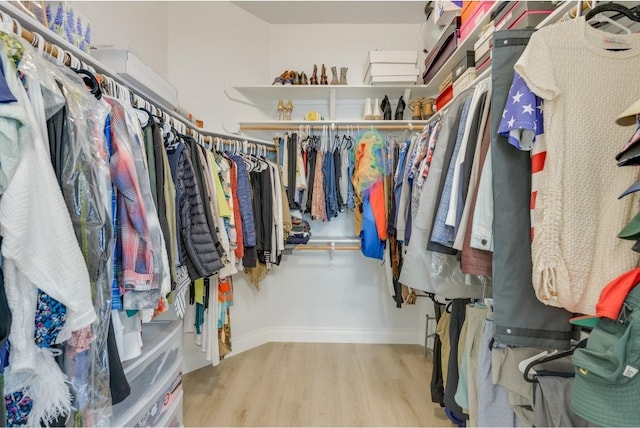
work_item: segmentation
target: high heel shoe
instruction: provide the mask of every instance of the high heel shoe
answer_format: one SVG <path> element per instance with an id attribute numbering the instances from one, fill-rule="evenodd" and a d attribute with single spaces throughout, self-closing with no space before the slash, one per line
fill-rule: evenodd
<path id="1" fill-rule="evenodd" d="M 285 108 L 284 103 L 282 99 L 281 98 L 278 102 L 277 106 L 278 118 L 280 121 L 284 120 L 284 116 Z"/>
<path id="2" fill-rule="evenodd" d="M 292 115 L 293 107 L 292 100 L 288 100 L 288 101 L 284 108 L 285 116 L 285 120 L 289 120 L 288 121 L 292 120 Z"/>
<path id="3" fill-rule="evenodd" d="M 403 99 L 403 96 L 400 96 L 395 113 L 394 119 L 397 120 L 403 120 L 404 115 L 404 111 L 406 104 Z"/>
<path id="4" fill-rule="evenodd" d="M 328 85 L 328 80 L 326 72 L 326 68 L 324 64 L 322 64 L 320 83 L 322 85 Z"/>
<path id="5" fill-rule="evenodd" d="M 301 72 L 300 75 L 300 84 L 303 85 L 308 85 L 309 83 L 308 78 L 305 72 Z"/>
<path id="6" fill-rule="evenodd" d="M 313 73 L 310 79 L 310 84 L 313 85 L 318 85 L 318 77 L 317 75 L 318 69 L 316 64 L 314 64 L 313 71 Z"/>
<path id="7" fill-rule="evenodd" d="M 381 107 L 383 115 L 384 120 L 391 120 L 392 118 L 392 114 L 391 107 L 389 99 L 387 95 L 385 95 L 381 104 Z"/>
<path id="8" fill-rule="evenodd" d="M 331 67 L 332 76 L 331 85 L 338 85 L 339 82 L 338 77 L 336 65 Z"/>

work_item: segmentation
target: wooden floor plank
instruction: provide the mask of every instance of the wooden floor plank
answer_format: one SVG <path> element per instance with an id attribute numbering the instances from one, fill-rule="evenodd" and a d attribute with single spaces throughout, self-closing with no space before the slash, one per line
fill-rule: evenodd
<path id="1" fill-rule="evenodd" d="M 184 376 L 184 426 L 325 426 L 451 426 L 442 409 L 430 401 L 429 386 L 432 366 L 430 360 L 424 357 L 422 346 L 409 345 L 329 344 L 319 343 L 269 343 L 225 360 L 217 367 L 206 367 Z"/>

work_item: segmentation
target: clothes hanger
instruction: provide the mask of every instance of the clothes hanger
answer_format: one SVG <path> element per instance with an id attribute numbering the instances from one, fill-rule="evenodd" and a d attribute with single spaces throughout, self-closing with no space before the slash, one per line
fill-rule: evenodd
<path id="1" fill-rule="evenodd" d="M 612 2 L 608 2 L 599 5 L 592 9 L 586 14 L 585 19 L 587 22 L 593 18 L 597 15 L 603 12 L 616 12 L 623 15 L 631 20 L 636 22 L 640 22 L 640 17 L 637 13 L 625 6 L 621 4 Z"/>
<path id="2" fill-rule="evenodd" d="M 583 339 L 583 340 L 577 343 L 572 349 L 562 352 L 556 352 L 535 360 L 529 363 L 524 370 L 523 375 L 524 380 L 529 383 L 537 383 L 537 378 L 528 376 L 531 372 L 535 377 L 535 371 L 531 370 L 537 365 L 560 359 L 568 356 L 573 355 L 574 351 L 579 348 L 584 348 L 586 345 L 587 339 Z"/>

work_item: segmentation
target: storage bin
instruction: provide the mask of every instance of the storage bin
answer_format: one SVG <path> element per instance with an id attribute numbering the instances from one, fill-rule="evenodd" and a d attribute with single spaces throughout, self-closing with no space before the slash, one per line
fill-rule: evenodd
<path id="1" fill-rule="evenodd" d="M 160 359 L 166 359 L 166 364 L 171 365 L 177 357 L 181 355 L 182 337 L 182 323 L 179 321 L 154 321 L 149 323 L 144 324 L 142 330 L 142 337 L 143 343 L 142 354 L 136 358 L 123 363 L 124 372 L 129 382 L 134 381 L 150 365 Z M 165 355 L 171 353 L 174 359 L 167 359 Z"/>
<path id="2" fill-rule="evenodd" d="M 182 401 L 183 393 L 181 381 L 181 375 L 167 388 L 164 391 L 155 403 L 149 408 L 145 414 L 138 418 L 135 427 L 157 427 L 182 426 Z"/>
<path id="3" fill-rule="evenodd" d="M 141 419 L 148 419 L 160 411 L 163 398 L 168 393 L 177 395 L 181 389 L 182 353 L 182 323 L 178 321 L 155 321 L 144 325 L 142 331 L 143 343 L 142 354 L 136 359 L 123 363 L 123 367 L 131 388 L 129 397 L 112 408 L 113 413 L 112 426 L 133 426 L 139 423 Z"/>
<path id="4" fill-rule="evenodd" d="M 148 418 L 150 413 L 158 412 L 157 402 L 165 397 L 167 393 L 172 394 L 179 386 L 181 389 L 181 374 L 182 358 L 174 359 L 174 363 L 171 367 L 164 364 L 165 360 L 156 359 L 153 364 L 149 365 L 134 381 L 130 382 L 131 392 L 127 399 L 113 407 L 112 425 L 117 427 L 132 426 L 138 425 L 143 418 Z"/>

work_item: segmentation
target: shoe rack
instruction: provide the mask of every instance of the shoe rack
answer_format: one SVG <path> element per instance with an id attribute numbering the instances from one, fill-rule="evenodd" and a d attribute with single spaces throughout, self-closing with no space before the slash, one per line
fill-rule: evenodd
<path id="1" fill-rule="evenodd" d="M 229 101 L 253 106 L 264 112 L 264 116 L 278 117 L 274 115 L 279 100 L 292 101 L 294 108 L 293 120 L 260 120 L 239 122 L 236 127 L 241 131 L 282 131 L 295 129 L 301 125 L 316 127 L 330 126 L 334 129 L 345 129 L 349 127 L 372 128 L 389 131 L 416 130 L 425 125 L 427 120 L 411 120 L 412 113 L 408 105 L 410 99 L 429 95 L 429 89 L 426 85 L 388 86 L 354 85 L 257 85 L 255 86 L 225 86 L 225 93 Z M 398 99 L 402 96 L 406 104 L 403 117 L 409 120 L 364 120 L 364 105 L 367 98 L 381 102 L 386 94 L 392 102 L 392 113 L 394 113 Z M 303 119 L 308 111 L 317 111 L 324 120 L 307 121 Z"/>

